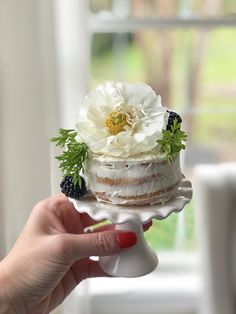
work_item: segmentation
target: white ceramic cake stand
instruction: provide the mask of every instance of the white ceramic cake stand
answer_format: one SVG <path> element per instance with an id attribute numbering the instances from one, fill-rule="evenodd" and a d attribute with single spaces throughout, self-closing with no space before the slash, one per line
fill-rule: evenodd
<path id="1" fill-rule="evenodd" d="M 147 243 L 144 238 L 142 224 L 146 223 L 155 218 L 159 220 L 164 219 L 174 212 L 176 213 L 181 211 L 187 203 L 189 203 L 192 197 L 192 189 L 191 182 L 183 178 L 175 196 L 169 201 L 164 204 L 137 206 L 120 206 L 97 202 L 95 198 L 90 195 L 88 195 L 79 200 L 70 199 L 76 209 L 81 213 L 87 213 L 89 216 L 98 221 L 104 220 L 108 220 L 112 222 L 117 230 L 125 230 L 134 231 L 137 235 L 137 243 L 132 247 L 124 250 L 120 253 L 115 255 L 102 257 L 99 258 L 100 267 L 107 273 L 113 276 L 124 277 L 136 277 L 144 275 L 154 270 L 158 264 L 158 258 L 156 254 Z"/>

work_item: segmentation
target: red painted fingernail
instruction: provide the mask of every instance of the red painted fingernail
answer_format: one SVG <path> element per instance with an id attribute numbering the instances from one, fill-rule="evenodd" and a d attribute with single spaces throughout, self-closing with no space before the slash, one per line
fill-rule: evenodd
<path id="1" fill-rule="evenodd" d="M 118 244 L 120 248 L 127 248 L 132 246 L 136 244 L 137 240 L 137 237 L 135 233 L 133 232 L 127 231 L 117 232 L 117 238 Z"/>
<path id="2" fill-rule="evenodd" d="M 150 221 L 144 224 L 143 225 L 143 231 L 147 231 L 152 225 L 153 224 L 151 219 Z"/>

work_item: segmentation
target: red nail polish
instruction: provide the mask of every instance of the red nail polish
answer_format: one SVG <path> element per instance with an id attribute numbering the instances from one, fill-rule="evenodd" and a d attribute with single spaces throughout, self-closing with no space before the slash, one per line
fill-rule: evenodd
<path id="1" fill-rule="evenodd" d="M 118 244 L 120 248 L 127 248 L 132 246 L 136 244 L 137 240 L 137 237 L 135 233 L 134 232 L 126 231 L 121 231 L 117 233 L 117 238 Z"/>
<path id="2" fill-rule="evenodd" d="M 150 221 L 142 225 L 143 227 L 143 231 L 147 231 L 152 225 L 153 224 L 151 219 Z"/>

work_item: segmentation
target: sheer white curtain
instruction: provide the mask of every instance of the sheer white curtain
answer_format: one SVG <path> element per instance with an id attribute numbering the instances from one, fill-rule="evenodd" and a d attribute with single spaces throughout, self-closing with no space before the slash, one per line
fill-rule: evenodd
<path id="1" fill-rule="evenodd" d="M 84 44 L 87 35 L 86 26 L 86 1 L 72 0 L 59 0 L 55 1 L 41 0 L 34 1 L 28 0 L 0 0 L 0 151 L 0 257 L 4 256 L 14 243 L 35 203 L 57 191 L 58 177 L 49 142 L 51 136 L 57 134 L 59 127 L 73 127 L 76 119 L 79 103 L 84 94 L 87 87 L 88 68 L 86 60 L 89 59 L 88 50 Z M 86 314 L 86 312 L 77 308 L 74 312 Z M 73 53 L 70 55 L 70 49 L 74 45 Z M 65 313 L 74 313 L 64 310 Z M 63 311 L 59 308 L 56 312 Z M 83 42 L 80 47 L 79 42 Z"/>
<path id="2" fill-rule="evenodd" d="M 42 3 L 35 1 L 27 1 L 8 0 L 0 2 L 0 35 L 0 92 L 1 109 L 0 115 L 1 175 L 0 179 L 1 189 L 1 229 L 4 233 L 5 243 L 2 243 L 2 254 L 9 250 L 23 226 L 34 204 L 42 198 L 47 197 L 50 193 L 50 150 L 49 139 L 50 135 L 58 126 L 57 104 L 54 82 L 54 63 L 51 57 L 51 48 L 50 39 L 43 34 L 42 19 L 48 24 L 47 15 L 43 16 Z M 47 10 L 48 16 L 51 10 Z"/>

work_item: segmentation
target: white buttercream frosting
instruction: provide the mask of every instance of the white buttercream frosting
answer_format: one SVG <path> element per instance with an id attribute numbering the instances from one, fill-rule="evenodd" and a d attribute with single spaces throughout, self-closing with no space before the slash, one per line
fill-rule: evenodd
<path id="1" fill-rule="evenodd" d="M 165 201 L 175 193 L 181 180 L 181 172 L 178 155 L 173 162 L 169 163 L 165 157 L 159 158 L 150 153 L 145 156 L 141 154 L 141 155 L 131 158 L 126 159 L 109 157 L 97 155 L 91 155 L 86 164 L 85 171 L 87 183 L 92 192 L 99 200 L 101 194 L 110 200 L 110 202 L 117 204 L 136 204 L 135 197 L 147 198 L 146 203 L 149 202 L 148 198 L 152 199 L 155 193 L 160 194 L 158 202 Z M 132 197 L 129 199 L 124 199 L 127 197 Z M 95 194 L 99 194 L 98 198 Z"/>

